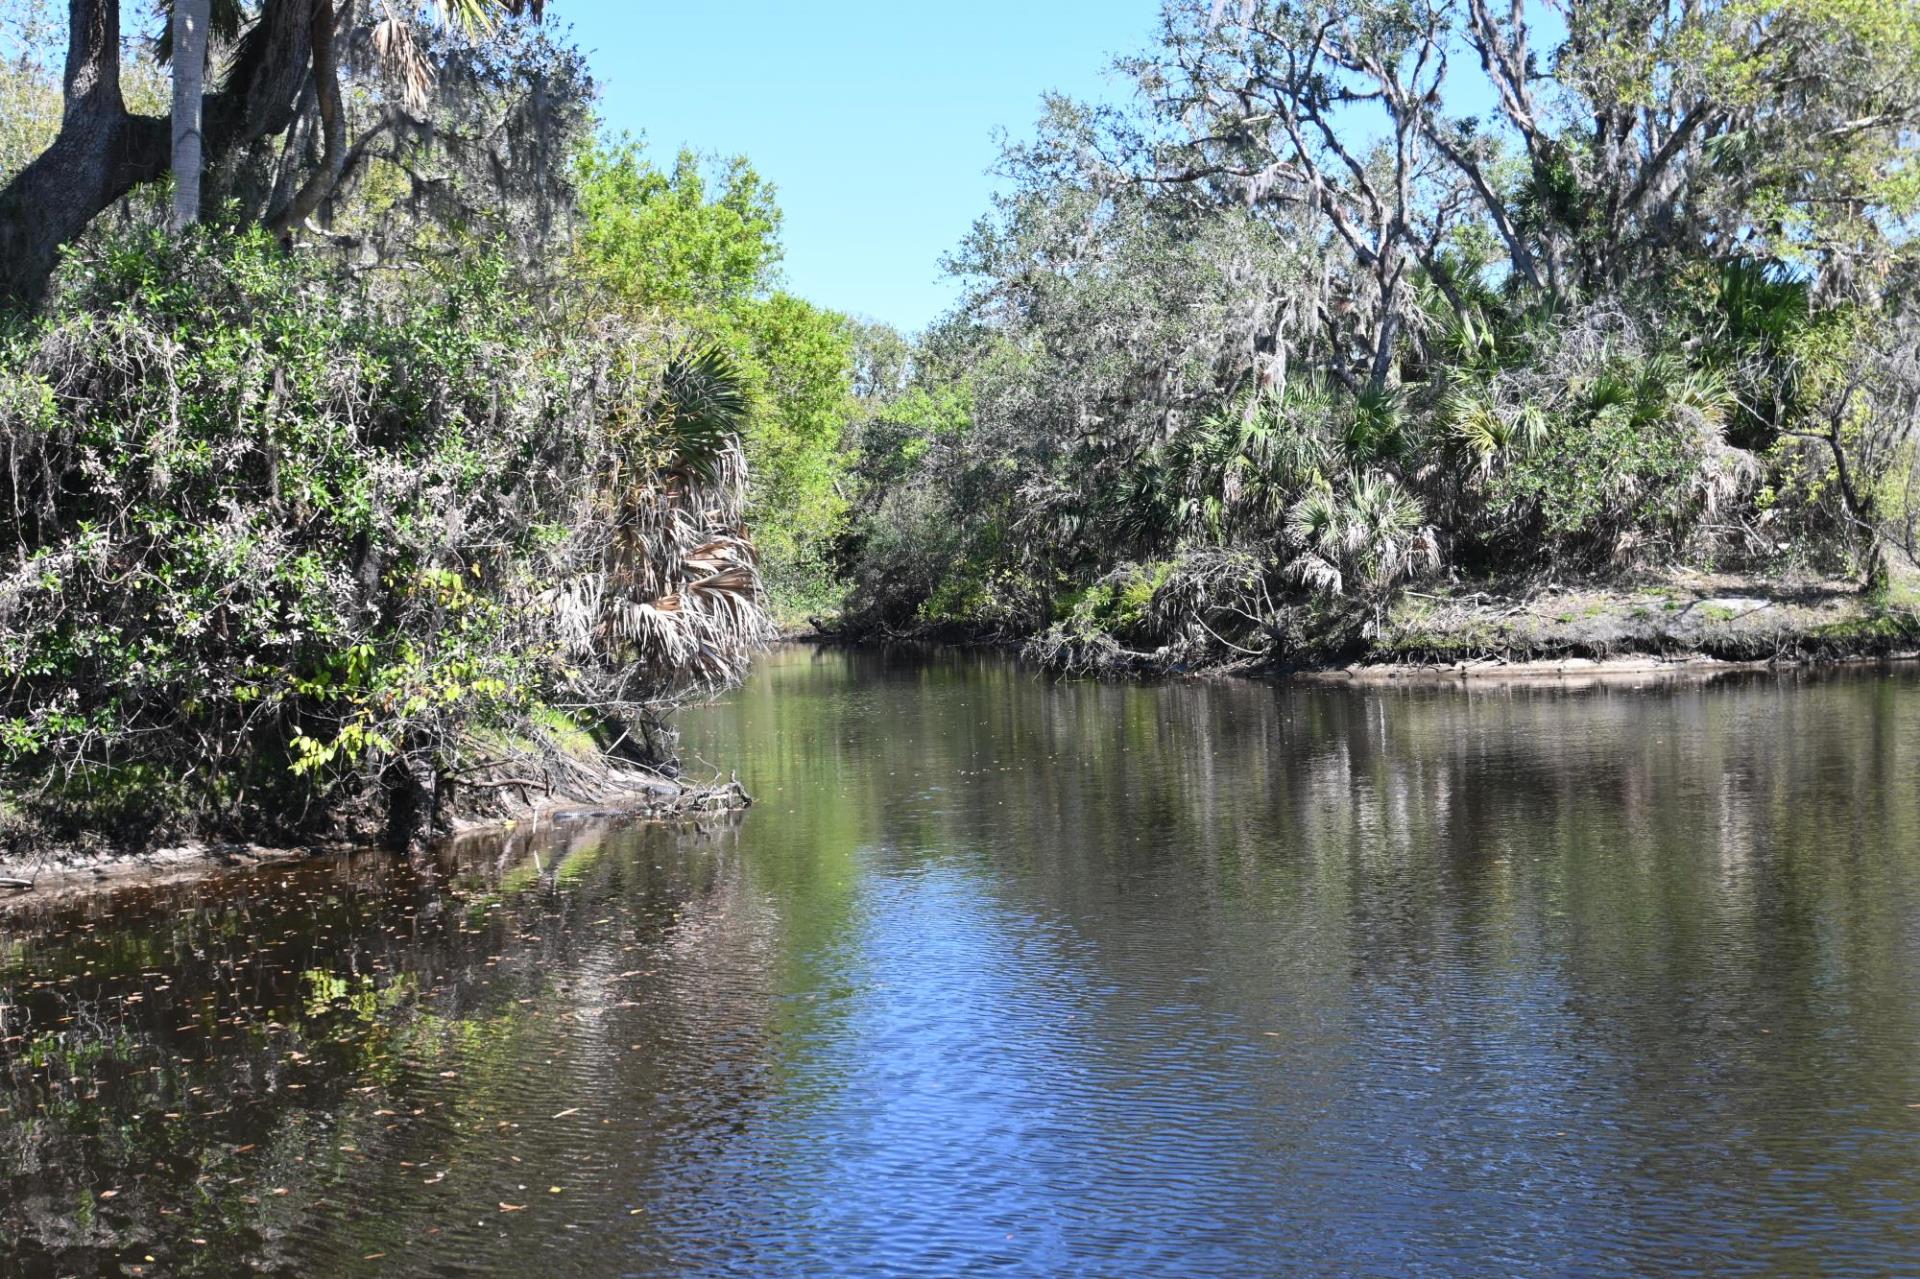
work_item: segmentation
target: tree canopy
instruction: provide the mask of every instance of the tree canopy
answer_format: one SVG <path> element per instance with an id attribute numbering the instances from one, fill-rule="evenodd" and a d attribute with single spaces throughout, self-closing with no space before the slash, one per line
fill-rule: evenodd
<path id="1" fill-rule="evenodd" d="M 1916 323 L 1920 11 L 1905 0 L 1598 0 L 1495 8 L 1479 0 L 1170 0 L 1154 47 L 1119 61 L 1136 93 L 1112 106 L 1050 99 L 1035 134 L 1006 147 L 1003 193 L 951 260 L 968 291 L 958 312 L 921 341 L 858 465 L 866 483 L 848 548 L 855 626 L 1052 637 L 1044 653 L 1082 653 L 1075 636 L 1149 645 L 1173 663 L 1198 653 L 1275 652 L 1297 609 L 1377 630 L 1394 588 L 1410 574 L 1605 574 L 1681 564 L 1850 572 L 1884 590 L 1891 556 L 1915 551 Z M 922 416 L 933 401 L 966 404 L 964 421 Z"/>
<path id="2" fill-rule="evenodd" d="M 352 0 L 217 0 L 209 8 L 208 66 L 218 68 L 200 102 L 198 159 L 222 179 L 207 186 L 201 202 L 232 203 L 248 217 L 286 235 L 316 215 L 365 156 L 366 146 L 382 134 L 402 134 L 425 125 L 440 63 L 433 54 L 429 15 L 466 38 L 491 36 L 507 18 L 540 17 L 545 0 L 371 0 L 363 6 Z M 133 191 L 168 174 L 174 159 L 174 136 L 168 116 L 129 104 L 123 88 L 126 42 L 121 0 L 69 0 L 61 64 L 59 125 L 49 140 L 0 187 L 0 307 L 32 307 L 42 299 L 62 247 L 73 242 L 100 213 Z M 386 99 L 381 118 L 356 129 L 347 86 L 356 80 Z M 53 42 L 52 22 L 42 13 L 20 33 Z M 172 55 L 171 24 L 152 47 L 162 61 Z"/>

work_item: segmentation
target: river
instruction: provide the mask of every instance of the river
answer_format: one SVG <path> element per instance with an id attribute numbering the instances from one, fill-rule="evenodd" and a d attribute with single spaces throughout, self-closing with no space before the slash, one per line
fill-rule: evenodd
<path id="1" fill-rule="evenodd" d="M 996 657 L 862 654 L 794 647 L 776 651 L 741 691 L 683 716 L 689 766 L 735 769 L 760 802 L 702 832 L 591 818 L 458 846 L 429 874 L 374 856 L 231 871 L 187 885 L 134 887 L 0 915 L 0 1275 L 1246 1276 L 1887 1275 L 1920 1267 L 1920 679 L 1909 673 L 1762 674 L 1699 684 L 1356 689 L 1243 681 L 1129 686 L 1055 682 Z"/>

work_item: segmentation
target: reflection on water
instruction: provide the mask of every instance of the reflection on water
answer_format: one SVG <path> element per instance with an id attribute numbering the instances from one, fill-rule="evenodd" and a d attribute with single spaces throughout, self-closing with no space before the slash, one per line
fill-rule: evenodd
<path id="1" fill-rule="evenodd" d="M 736 696 L 689 719 L 687 753 L 738 768 L 763 802 L 706 834 L 587 821 L 447 855 L 441 874 L 421 877 L 378 858 L 233 873 L 187 888 L 140 889 L 0 918 L 0 1274 L 625 1275 L 1888 1274 L 1920 1256 L 1920 687 L 1911 675 L 1766 676 L 1701 687 L 1433 691 L 1051 684 L 996 659 L 904 659 L 790 649 Z"/>

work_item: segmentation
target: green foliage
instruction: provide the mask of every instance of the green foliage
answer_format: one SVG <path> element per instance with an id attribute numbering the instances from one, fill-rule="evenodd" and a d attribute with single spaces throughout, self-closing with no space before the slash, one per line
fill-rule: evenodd
<path id="1" fill-rule="evenodd" d="M 577 257 L 583 272 L 617 298 L 633 306 L 683 312 L 698 308 L 717 308 L 762 295 L 771 288 L 781 253 L 778 236 L 781 217 L 771 187 L 742 156 L 734 158 L 711 180 L 692 151 L 681 151 L 671 171 L 661 171 L 646 160 L 640 144 L 630 138 L 586 151 L 580 159 L 577 176 L 582 220 Z"/>
<path id="2" fill-rule="evenodd" d="M 1510 456 L 1485 487 L 1478 531 L 1511 555 L 1521 546 L 1588 569 L 1635 561 L 1658 549 L 1674 555 L 1684 550 L 1694 519 L 1720 479 L 1705 468 L 1716 442 L 1722 438 L 1734 404 L 1717 372 L 1692 370 L 1670 354 L 1648 357 L 1604 355 L 1593 367 L 1579 367 L 1549 399 L 1545 394 L 1508 417 L 1482 403 L 1456 409 L 1456 433 L 1471 442 L 1484 461 L 1490 454 L 1473 438 L 1489 417 L 1510 437 L 1494 451 Z"/>
<path id="3" fill-rule="evenodd" d="M 1372 608 L 1371 631 L 1377 632 L 1393 587 L 1400 581 L 1438 563 L 1438 547 L 1432 530 L 1424 526 L 1422 506 L 1387 473 L 1372 470 L 1348 472 L 1337 485 L 1321 482 L 1289 511 L 1291 539 L 1302 549 L 1288 566 L 1289 575 L 1332 596 L 1352 595 Z"/>
<path id="4" fill-rule="evenodd" d="M 120 814 L 134 839 L 173 829 L 284 830 L 376 800 L 398 778 L 449 771 L 482 735 L 521 732 L 562 700 L 613 726 L 685 681 L 725 680 L 758 634 L 749 552 L 737 534 L 744 391 L 723 354 L 689 350 L 657 362 L 613 329 L 579 341 L 545 324 L 500 258 L 473 254 L 419 273 L 398 295 L 371 294 L 254 232 L 114 239 L 81 264 L 44 321 L 0 347 L 0 447 L 19 482 L 0 522 L 13 553 L 0 578 L 0 663 L 11 675 L 0 704 L 7 786 L 63 811 Z"/>
<path id="5" fill-rule="evenodd" d="M 1056 620 L 1071 622 L 1080 627 L 1105 631 L 1123 639 L 1134 637 L 1148 624 L 1150 607 L 1157 592 L 1167 584 L 1176 568 L 1172 561 L 1160 561 L 1141 565 L 1123 565 L 1092 586 L 1065 596 L 1055 603 Z"/>
<path id="6" fill-rule="evenodd" d="M 717 347 L 709 346 L 677 353 L 668 360 L 659 379 L 662 411 L 656 414 L 653 442 L 664 456 L 678 458 L 681 466 L 709 484 L 719 478 L 728 453 L 750 411 L 750 392 L 731 359 Z"/>
<path id="7" fill-rule="evenodd" d="M 841 482 L 847 466 L 841 439 L 853 407 L 851 401 L 852 338 L 844 318 L 784 292 L 737 307 L 732 317 L 731 348 L 757 383 L 759 411 L 752 415 L 745 437 L 754 478 L 750 511 L 776 588 L 822 577 L 825 549 L 842 529 L 846 504 Z"/>
<path id="8" fill-rule="evenodd" d="M 725 351 L 742 375 L 748 399 L 744 437 L 752 481 L 750 512 L 779 610 L 788 617 L 830 604 L 834 596 L 826 550 L 842 530 L 845 511 L 843 433 L 852 412 L 853 332 L 848 320 L 778 289 L 780 215 L 773 189 L 744 158 L 735 157 L 710 177 L 694 155 L 682 151 L 670 173 L 652 167 L 636 142 L 628 140 L 589 151 L 578 165 L 582 226 L 574 252 L 579 271 L 615 305 L 631 314 L 669 324 Z"/>
<path id="9" fill-rule="evenodd" d="M 1666 528 L 1678 517 L 1677 495 L 1684 490 L 1694 463 L 1683 438 L 1664 429 L 1661 423 L 1626 412 L 1601 411 L 1569 430 L 1548 433 L 1546 443 L 1519 455 L 1490 488 L 1485 516 L 1504 534 L 1520 540 L 1542 534 L 1566 556 L 1591 568 L 1631 549 L 1619 539 Z"/>

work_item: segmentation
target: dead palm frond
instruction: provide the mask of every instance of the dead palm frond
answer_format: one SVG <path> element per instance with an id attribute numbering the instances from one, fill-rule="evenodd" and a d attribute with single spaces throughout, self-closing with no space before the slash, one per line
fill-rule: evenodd
<path id="1" fill-rule="evenodd" d="M 642 411 L 614 432 L 604 478 L 590 505 L 590 523 L 603 530 L 602 548 L 592 569 L 546 592 L 541 601 L 552 615 L 555 633 L 571 658 L 625 666 L 657 693 L 683 686 L 722 687 L 741 678 L 751 653 L 773 635 L 752 541 L 742 526 L 747 471 L 739 440 L 752 405 L 737 370 L 723 351 L 703 347 L 675 352 L 658 374 Z"/>
<path id="2" fill-rule="evenodd" d="M 435 84 L 432 64 L 419 38 L 423 18 L 434 26 L 457 32 L 472 40 L 492 35 L 502 20 L 528 14 L 537 21 L 543 16 L 545 0 L 390 0 L 376 0 L 381 16 L 368 31 L 372 48 L 384 67 L 400 79 L 408 108 L 417 112 L 423 108 Z"/>

